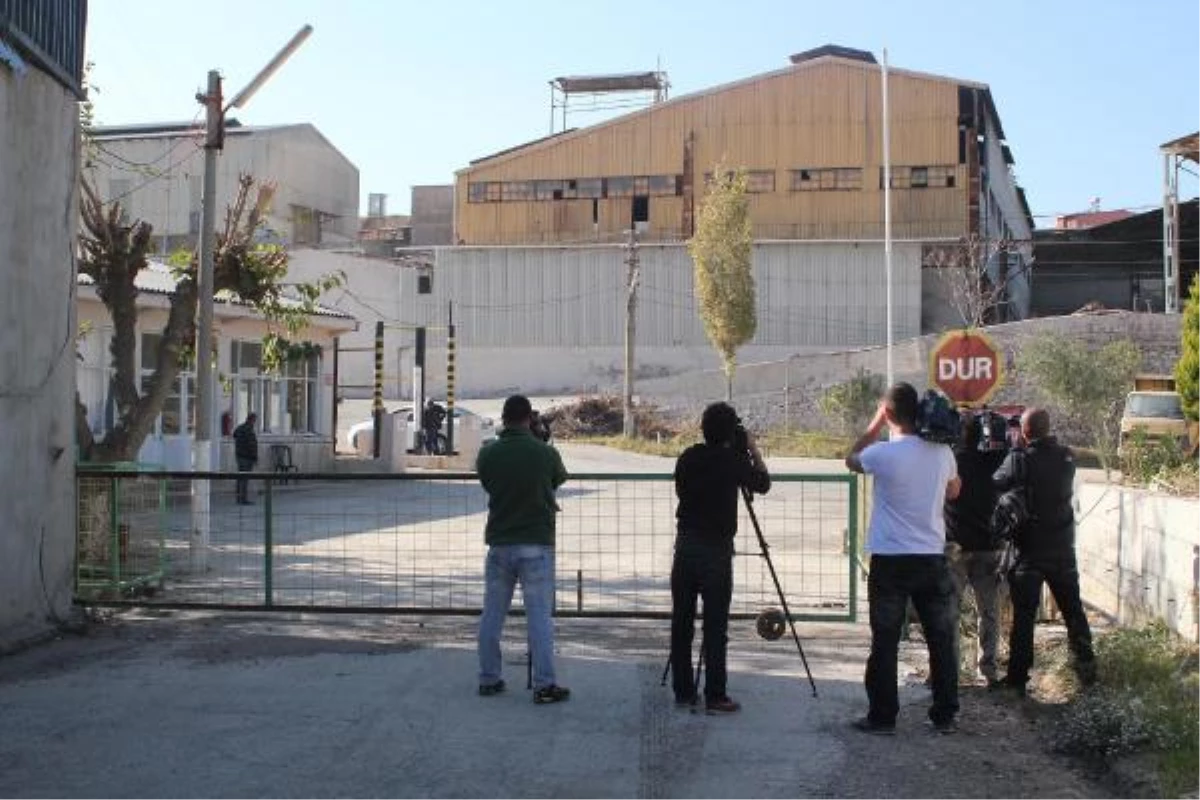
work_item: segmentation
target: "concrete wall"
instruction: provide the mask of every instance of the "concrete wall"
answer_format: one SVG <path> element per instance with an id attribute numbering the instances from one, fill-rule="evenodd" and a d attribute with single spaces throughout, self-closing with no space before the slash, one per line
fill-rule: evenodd
<path id="1" fill-rule="evenodd" d="M 886 371 L 886 348 L 872 347 L 815 353 L 797 353 L 782 361 L 747 365 L 739 368 L 735 388 L 736 398 L 750 416 L 771 424 L 786 422 L 800 428 L 825 429 L 833 424 L 820 411 L 817 402 L 826 389 L 853 376 L 859 368 L 882 376 Z M 1024 342 L 1035 335 L 1049 332 L 1080 339 L 1095 349 L 1117 338 L 1131 338 L 1143 352 L 1142 370 L 1149 372 L 1169 372 L 1179 356 L 1180 316 L 1118 312 L 1043 318 L 992 326 L 985 330 L 1005 353 L 1007 381 L 992 399 L 994 405 L 1033 403 L 1037 398 L 1036 387 L 1015 373 L 1016 356 Z M 642 381 L 637 388 L 643 396 L 665 406 L 691 410 L 724 394 L 724 377 L 717 369 L 685 375 Z M 920 388 L 928 386 L 928 358 L 942 334 L 932 334 L 906 340 L 898 337 L 893 356 L 896 380 L 908 381 Z M 1080 434 L 1068 428 L 1059 430 L 1070 440 Z"/>
<path id="2" fill-rule="evenodd" d="M 0 338 L 0 454 L 0 593 L 0 647 L 37 635 L 68 615 L 71 605 L 75 510 L 74 451 L 75 320 L 73 244 L 77 214 L 76 192 L 79 157 L 76 99 L 65 88 L 34 67 L 17 74 L 0 60 L 0 287 L 0 325 L 5 334 Z"/>
<path id="3" fill-rule="evenodd" d="M 220 221 L 236 192 L 239 175 L 246 172 L 261 180 L 276 182 L 276 194 L 266 223 L 286 241 L 292 240 L 292 205 L 318 210 L 333 217 L 322 222 L 325 239 L 353 241 L 358 231 L 359 171 L 310 124 L 260 128 L 228 129 L 224 150 L 218 159 L 217 206 Z M 160 244 L 168 236 L 170 248 L 199 231 L 204 156 L 197 136 L 175 135 L 131 135 L 118 138 L 98 137 L 98 158 L 84 174 L 95 184 L 102 198 L 110 199 L 120 190 L 131 192 L 122 201 L 131 218 L 149 221 Z M 153 179 L 131 164 L 152 164 Z"/>
<path id="4" fill-rule="evenodd" d="M 454 185 L 449 185 L 412 186 L 410 223 L 412 232 L 411 246 L 441 246 L 453 244 Z"/>
<path id="5" fill-rule="evenodd" d="M 1200 617 L 1197 588 L 1200 577 L 1200 541 L 1197 537 L 1197 521 L 1200 517 L 1200 502 L 1195 498 L 1181 498 L 1112 485 L 1081 484 L 1078 494 L 1077 554 L 1081 576 L 1081 591 L 1084 601 L 1123 624 L 1136 624 L 1155 619 L 1164 621 L 1172 630 L 1192 640 L 1197 640 Z"/>

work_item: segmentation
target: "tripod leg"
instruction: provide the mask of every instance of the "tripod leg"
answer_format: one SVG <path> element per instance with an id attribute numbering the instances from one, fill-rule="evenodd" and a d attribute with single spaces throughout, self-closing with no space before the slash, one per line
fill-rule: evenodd
<path id="1" fill-rule="evenodd" d="M 670 652 L 663 670 L 660 682 L 660 686 L 666 686 L 671 667 L 671 655 Z"/>
<path id="2" fill-rule="evenodd" d="M 790 612 L 769 551 L 769 546 L 765 538 L 753 507 L 750 493 L 747 488 L 742 487 L 742 495 L 760 545 L 761 554 L 766 561 L 779 598 L 782 610 L 788 622 L 792 636 L 803 664 L 814 697 L 817 697 L 817 689 Z"/>

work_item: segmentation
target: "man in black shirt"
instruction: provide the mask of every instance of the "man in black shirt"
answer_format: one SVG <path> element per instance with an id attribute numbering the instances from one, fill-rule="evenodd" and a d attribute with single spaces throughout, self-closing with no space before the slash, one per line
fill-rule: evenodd
<path id="1" fill-rule="evenodd" d="M 1043 581 L 1048 585 L 1061 612 L 1067 629 L 1069 646 L 1074 656 L 1074 668 L 1082 683 L 1088 685 L 1095 681 L 1095 661 L 1090 628 L 1081 602 L 1078 571 L 1074 549 L 1075 521 L 1072 502 L 1075 465 L 1071 451 L 1050 435 L 1050 419 L 1045 409 L 1027 409 L 1021 420 L 1025 449 L 1011 452 L 992 479 L 999 492 L 1022 487 L 1027 494 L 1030 522 L 1015 535 L 1016 561 L 1009 575 L 1014 617 L 1010 638 L 1010 659 L 1004 684 L 1023 695 L 1033 660 L 1034 627 Z"/>
<path id="2" fill-rule="evenodd" d="M 701 426 L 705 442 L 688 448 L 678 459 L 674 475 L 677 495 L 677 537 L 671 577 L 672 602 L 671 666 L 676 703 L 690 706 L 697 692 L 690 663 L 698 594 L 703 600 L 703 654 L 707 670 L 704 691 L 707 712 L 714 713 L 733 713 L 741 706 L 726 695 L 726 659 L 728 616 L 732 593 L 733 538 L 737 531 L 739 494 L 742 488 L 764 495 L 770 488 L 770 478 L 754 439 L 743 430 L 734 408 L 723 402 L 710 405 L 703 413 Z M 744 434 L 744 449 L 738 439 Z"/>
<path id="3" fill-rule="evenodd" d="M 249 472 L 253 470 L 258 460 L 258 442 L 255 430 L 258 414 L 251 412 L 243 423 L 235 428 L 232 435 L 235 443 L 235 456 L 238 472 Z M 241 505 L 251 505 L 248 494 L 248 480 L 244 478 L 238 478 L 236 482 L 236 489 L 237 503 Z"/>
<path id="4" fill-rule="evenodd" d="M 992 440 L 983 438 L 981 420 L 970 412 L 963 412 L 962 438 L 955 450 L 955 459 L 961 487 L 958 497 L 946 501 L 945 510 L 947 549 L 959 602 L 969 586 L 974 594 L 977 613 L 979 649 L 978 668 L 991 687 L 998 682 L 996 655 L 999 628 L 999 607 L 1001 580 L 999 573 L 1000 553 L 991 531 L 991 519 L 998 495 L 991 479 L 1005 458 L 1005 445 L 1003 441 L 994 449 Z M 988 418 L 991 425 L 999 425 L 1000 435 L 1005 433 L 1005 421 L 996 414 Z"/>

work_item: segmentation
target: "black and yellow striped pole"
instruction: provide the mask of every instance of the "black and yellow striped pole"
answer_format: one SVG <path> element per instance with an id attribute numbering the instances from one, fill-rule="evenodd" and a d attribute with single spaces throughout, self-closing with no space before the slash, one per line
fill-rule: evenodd
<path id="1" fill-rule="evenodd" d="M 448 327 L 446 381 L 447 411 L 447 454 L 454 454 L 455 450 L 454 445 L 455 432 L 454 421 L 456 375 L 456 366 L 455 362 L 456 350 L 455 327 L 453 323 L 453 306 L 451 301 L 449 305 L 449 318 Z"/>
<path id="2" fill-rule="evenodd" d="M 383 399 L 384 335 L 384 323 L 380 320 L 376 325 L 374 357 L 374 394 L 372 414 L 373 420 L 373 455 L 377 460 L 380 456 L 380 444 L 382 429 L 384 408 Z"/>

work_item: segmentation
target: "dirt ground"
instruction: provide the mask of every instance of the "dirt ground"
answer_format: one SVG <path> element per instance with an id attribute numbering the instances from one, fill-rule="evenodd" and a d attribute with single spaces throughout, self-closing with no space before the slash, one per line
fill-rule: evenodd
<path id="1" fill-rule="evenodd" d="M 474 697 L 474 618 L 200 614 L 165 610 L 116 613 L 89 625 L 84 635 L 68 635 L 0 659 L 0 796 L 322 796 L 1113 797 L 1116 791 L 1082 766 L 1048 752 L 1043 735 L 1054 709 L 1037 701 L 998 697 L 982 688 L 964 688 L 959 734 L 943 737 L 926 730 L 923 645 L 915 640 L 902 648 L 902 708 L 897 737 L 863 736 L 848 725 L 866 710 L 860 679 L 869 639 L 865 625 L 804 625 L 800 631 L 820 694 L 813 699 L 791 641 L 762 642 L 745 623 L 731 629 L 730 689 L 745 705 L 738 717 L 713 718 L 677 710 L 659 683 L 665 643 L 664 621 L 560 620 L 559 670 L 577 693 L 564 707 L 535 708 L 524 693 L 523 624 L 514 619 L 505 637 L 510 693 L 494 702 Z"/>

